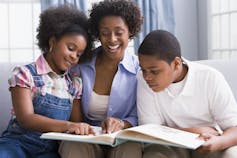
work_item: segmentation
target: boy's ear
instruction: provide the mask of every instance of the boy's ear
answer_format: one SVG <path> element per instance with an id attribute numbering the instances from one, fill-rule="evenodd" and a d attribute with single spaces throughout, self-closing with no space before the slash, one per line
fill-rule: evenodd
<path id="1" fill-rule="evenodd" d="M 173 61 L 175 65 L 175 70 L 177 70 L 181 68 L 182 66 L 182 59 L 179 57 L 175 57 L 174 61 Z"/>

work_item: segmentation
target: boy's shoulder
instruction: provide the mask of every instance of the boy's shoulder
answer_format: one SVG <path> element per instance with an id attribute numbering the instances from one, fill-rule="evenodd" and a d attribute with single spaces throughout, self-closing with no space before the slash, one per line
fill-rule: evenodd
<path id="1" fill-rule="evenodd" d="M 197 75 L 202 75 L 204 76 L 209 75 L 207 76 L 211 75 L 214 76 L 212 75 L 217 76 L 223 76 L 221 72 L 215 68 L 208 65 L 204 64 L 194 61 L 191 61 L 187 62 L 188 64 L 189 71 L 193 72 L 191 73 Z"/>

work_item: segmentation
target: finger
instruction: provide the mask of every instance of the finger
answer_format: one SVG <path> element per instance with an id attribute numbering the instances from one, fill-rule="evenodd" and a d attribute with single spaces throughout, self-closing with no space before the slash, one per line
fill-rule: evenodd
<path id="1" fill-rule="evenodd" d="M 80 129 L 80 133 L 81 135 L 85 135 L 85 127 L 82 123 L 79 128 Z"/>
<path id="2" fill-rule="evenodd" d="M 70 134 L 75 133 L 74 131 L 75 129 L 74 128 L 70 128 L 65 132 Z"/>
<path id="3" fill-rule="evenodd" d="M 121 125 L 120 120 L 116 125 L 113 132 L 115 132 L 121 130 Z"/>
<path id="4" fill-rule="evenodd" d="M 106 126 L 105 121 L 102 121 L 101 125 L 102 131 L 102 133 L 106 133 Z"/>
<path id="5" fill-rule="evenodd" d="M 199 137 L 206 141 L 210 139 L 211 138 L 211 134 L 205 133 L 201 133 Z"/>
<path id="6" fill-rule="evenodd" d="M 119 120 L 115 120 L 117 121 L 115 122 L 113 128 L 114 126 L 113 131 L 114 132 L 115 132 L 119 130 L 121 130 L 121 123 L 120 118 Z"/>
<path id="7" fill-rule="evenodd" d="M 107 133 L 111 133 L 113 130 L 113 126 L 112 119 L 107 119 L 106 123 L 105 121 L 106 125 L 106 131 Z"/>
<path id="8" fill-rule="evenodd" d="M 80 132 L 79 128 L 75 128 L 74 131 L 74 133 L 79 135 L 80 133 Z"/>
<path id="9" fill-rule="evenodd" d="M 96 134 L 92 127 L 89 127 L 89 134 L 96 135 Z"/>
<path id="10" fill-rule="evenodd" d="M 88 135 L 89 133 L 89 125 L 86 125 L 84 129 L 85 133 L 85 135 Z"/>

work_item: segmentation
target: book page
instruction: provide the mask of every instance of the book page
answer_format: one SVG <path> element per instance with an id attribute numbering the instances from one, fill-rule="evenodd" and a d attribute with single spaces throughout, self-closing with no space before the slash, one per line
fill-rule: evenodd
<path id="1" fill-rule="evenodd" d="M 170 144 L 171 143 L 177 146 L 177 145 L 181 147 L 181 146 L 193 149 L 195 149 L 205 142 L 204 141 L 197 138 L 200 136 L 197 134 L 184 131 L 164 126 L 152 124 L 145 124 L 147 125 L 143 125 L 127 129 L 119 133 L 117 137 L 119 138 L 126 139 L 132 138 L 132 140 L 142 141 L 147 142 L 153 143 L 157 142 L 159 144 L 162 142 L 166 144 Z"/>
<path id="2" fill-rule="evenodd" d="M 54 132 L 43 133 L 40 138 L 45 139 L 60 140 L 73 141 L 84 142 L 98 144 L 113 145 L 115 141 L 115 139 L 117 132 L 110 134 L 104 134 L 102 133 L 102 129 L 103 128 L 94 126 L 92 127 L 95 132 L 95 135 L 79 135 L 66 133 Z"/>

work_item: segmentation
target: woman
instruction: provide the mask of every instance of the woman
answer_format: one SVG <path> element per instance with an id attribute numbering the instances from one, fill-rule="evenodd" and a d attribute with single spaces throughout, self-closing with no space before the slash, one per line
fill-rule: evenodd
<path id="1" fill-rule="evenodd" d="M 95 126 L 101 126 L 104 133 L 109 133 L 137 125 L 136 100 L 136 87 L 137 83 L 136 79 L 136 75 L 139 69 L 138 58 L 130 52 L 126 51 L 129 40 L 133 38 L 140 30 L 142 19 L 139 8 L 131 1 L 119 0 L 108 0 L 93 5 L 90 15 L 90 29 L 92 35 L 95 39 L 99 39 L 102 46 L 94 50 L 92 58 L 87 62 L 80 64 L 73 68 L 73 73 L 80 73 L 83 81 L 82 110 L 85 122 Z M 125 157 L 136 158 L 141 157 L 141 148 L 140 144 L 130 142 L 122 144 L 114 148 L 106 146 L 96 145 L 83 143 L 63 142 L 61 145 L 59 152 L 63 158 L 68 157 L 72 158 L 87 157 L 107 157 L 120 158 Z"/>

